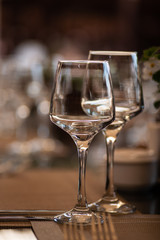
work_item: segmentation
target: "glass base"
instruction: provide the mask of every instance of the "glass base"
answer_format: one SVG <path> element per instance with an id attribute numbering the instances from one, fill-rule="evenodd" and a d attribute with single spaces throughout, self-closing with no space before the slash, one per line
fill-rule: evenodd
<path id="1" fill-rule="evenodd" d="M 70 224 L 69 223 L 75 224 L 74 223 L 78 224 L 82 224 L 91 225 L 94 217 L 94 222 L 97 223 L 98 221 L 98 219 L 99 217 L 101 222 L 101 217 L 100 215 L 93 212 L 89 209 L 85 210 L 80 210 L 75 208 L 71 210 L 62 214 L 56 216 L 52 219 L 57 223 L 62 223 L 60 224 L 66 223 Z"/>
<path id="2" fill-rule="evenodd" d="M 102 198 L 96 202 L 89 204 L 88 207 L 89 207 L 91 211 L 98 212 L 102 212 L 114 214 L 130 214 L 135 212 L 136 208 L 136 207 L 128 203 L 124 202 L 117 198 L 116 199 L 115 201 L 110 201 L 104 198 Z"/>

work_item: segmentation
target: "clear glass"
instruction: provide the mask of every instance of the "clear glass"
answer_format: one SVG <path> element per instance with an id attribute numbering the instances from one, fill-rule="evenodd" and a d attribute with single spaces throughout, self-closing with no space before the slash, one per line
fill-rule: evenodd
<path id="1" fill-rule="evenodd" d="M 65 131 L 71 136 L 77 147 L 79 164 L 79 178 L 77 202 L 73 209 L 63 214 L 54 217 L 54 221 L 61 223 L 69 223 L 67 222 L 90 224 L 93 213 L 88 207 L 86 193 L 85 180 L 87 153 L 91 142 L 95 135 L 113 121 L 115 112 L 112 85 L 110 75 L 110 70 L 107 61 L 59 61 L 51 98 L 50 111 L 50 118 L 52 122 Z"/>
<path id="2" fill-rule="evenodd" d="M 102 131 L 105 139 L 107 152 L 106 177 L 106 183 L 105 192 L 101 199 L 96 202 L 89 205 L 90 209 L 97 211 L 104 211 L 110 213 L 120 214 L 124 214 L 131 213 L 135 211 L 135 207 L 129 204 L 123 200 L 119 199 L 115 191 L 114 184 L 114 155 L 115 143 L 118 135 L 124 126 L 130 119 L 134 117 L 142 111 L 143 107 L 143 100 L 142 89 L 141 84 L 138 77 L 137 65 L 137 54 L 136 52 L 98 51 L 89 51 L 89 60 L 106 60 L 109 62 L 111 73 L 112 78 L 114 95 L 115 103 L 115 120 Z"/>

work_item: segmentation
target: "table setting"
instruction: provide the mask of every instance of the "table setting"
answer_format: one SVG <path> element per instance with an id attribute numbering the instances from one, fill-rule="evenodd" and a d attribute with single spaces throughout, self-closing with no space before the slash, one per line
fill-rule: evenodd
<path id="1" fill-rule="evenodd" d="M 32 88 L 31 93 L 37 89 L 33 83 L 42 85 L 37 93 L 24 98 L 24 88 L 17 92 L 22 94 L 17 100 L 19 110 L 15 116 L 21 118 L 15 121 L 15 130 L 20 125 L 20 131 L 14 133 L 18 140 L 7 142 L 7 148 L 3 148 L 6 142 L 1 142 L 2 158 L 10 150 L 7 161 L 12 163 L 13 166 L 0 164 L 1 172 L 0 187 L 1 191 L 0 202 L 0 240 L 8 232 L 9 239 L 29 239 L 46 240 L 51 239 L 80 240 L 91 239 L 96 240 L 147 239 L 159 239 L 160 233 L 160 214 L 159 207 L 151 214 L 145 213 L 139 208 L 135 198 L 141 192 L 144 197 L 141 205 L 145 204 L 145 192 L 148 197 L 152 190 L 156 193 L 156 204 L 160 204 L 158 176 L 158 165 L 157 150 L 153 152 L 152 146 L 148 149 L 116 149 L 118 139 L 123 131 L 130 123 L 134 125 L 134 119 L 143 113 L 146 100 L 143 96 L 143 86 L 138 71 L 138 58 L 136 52 L 118 51 L 89 51 L 87 60 L 58 60 L 56 71 L 52 76 L 52 84 L 46 88 L 42 79 L 42 68 L 31 69 L 35 73 L 33 81 L 29 85 L 25 83 L 28 89 Z M 92 142 L 100 133 L 103 137 L 105 153 L 98 156 L 103 160 L 98 168 L 89 167 L 87 161 L 92 150 Z M 66 146 L 61 141 L 54 139 L 53 125 L 70 136 L 77 153 L 74 157 L 75 162 L 71 166 Z M 12 109 L 8 108 L 8 96 L 4 94 L 1 110 L 12 111 L 12 118 L 17 106 L 13 104 Z M 65 156 L 64 165 L 55 164 Z M 31 129 L 26 127 L 28 123 L 36 121 Z M 6 84 L 1 84 L 1 90 L 7 90 Z M 13 157 L 18 157 L 17 162 L 11 162 Z M 19 165 L 13 170 L 14 163 Z M 41 121 L 38 128 L 35 124 Z M 56 160 L 51 162 L 53 155 Z M 41 159 L 41 164 L 38 164 L 38 159 Z M 41 80 L 36 79 L 41 75 Z M 35 117 L 39 112 L 39 118 Z M 13 97 L 15 92 L 11 91 Z M 159 106 L 157 101 L 155 107 Z M 18 137 L 22 134 L 24 138 Z"/>
<path id="2" fill-rule="evenodd" d="M 72 170 L 60 169 L 51 171 L 45 170 L 29 171 L 13 178 L 9 179 L 2 179 L 0 185 L 2 191 L 1 204 L 6 212 L 1 211 L 0 222 L 0 226 L 1 230 L 7 230 L 26 231 L 31 231 L 37 239 L 64 239 L 64 224 L 58 224 L 53 221 L 53 217 L 59 214 L 63 213 L 72 208 L 76 200 L 77 184 L 77 173 L 76 169 Z M 144 214 L 138 211 L 134 212 L 136 213 L 124 215 L 116 215 L 112 214 L 111 217 L 117 237 L 117 239 L 122 239 L 130 237 L 132 239 L 139 239 L 146 236 L 149 239 L 159 239 L 159 232 L 160 218 L 158 214 Z M 99 174 L 88 171 L 87 176 L 87 181 L 86 186 L 87 190 L 88 202 L 94 202 L 101 197 L 104 190 L 103 179 L 99 178 Z M 91 225 L 84 225 L 84 234 L 86 239 L 92 238 Z M 62 175 L 68 180 L 67 182 L 62 180 L 58 181 L 60 175 Z M 68 233 L 69 224 L 66 224 L 66 230 Z M 81 231 L 78 224 L 77 231 Z M 104 229 L 104 223 L 101 223 L 101 224 Z M 101 180 L 97 182 L 97 177 Z M 106 222 L 108 218 L 106 213 Z M 73 233 L 74 231 L 74 223 L 73 225 Z M 58 237 L 56 237 L 57 231 L 58 233 Z M 21 239 L 23 239 L 23 235 L 21 235 Z M 6 187 L 4 190 L 4 183 Z"/>

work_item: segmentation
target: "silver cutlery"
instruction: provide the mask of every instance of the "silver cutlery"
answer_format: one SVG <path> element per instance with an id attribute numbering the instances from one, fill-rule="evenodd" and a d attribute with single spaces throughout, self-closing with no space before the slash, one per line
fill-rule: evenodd
<path id="1" fill-rule="evenodd" d="M 93 214 L 91 225 L 90 238 L 87 236 L 87 232 L 85 230 L 85 225 L 82 223 L 73 223 L 75 224 L 69 223 L 63 225 L 64 240 L 86 240 L 90 239 L 95 240 L 118 240 L 117 234 L 113 223 L 112 218 L 110 214 L 101 213 L 97 215 L 99 216 L 97 220 L 95 218 Z"/>

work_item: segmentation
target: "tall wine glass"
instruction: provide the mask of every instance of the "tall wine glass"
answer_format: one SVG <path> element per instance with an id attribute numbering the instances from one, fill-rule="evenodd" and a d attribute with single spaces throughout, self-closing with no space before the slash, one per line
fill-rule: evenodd
<path id="1" fill-rule="evenodd" d="M 108 60 L 110 65 L 111 74 L 112 78 L 114 94 L 115 104 L 115 120 L 102 131 L 105 139 L 107 152 L 106 179 L 105 193 L 104 193 L 103 197 L 96 202 L 89 205 L 92 210 L 96 210 L 100 211 L 102 210 L 106 212 L 118 214 L 118 213 L 123 214 L 131 213 L 135 211 L 135 206 L 130 205 L 126 202 L 119 199 L 115 191 L 114 184 L 114 152 L 115 144 L 118 135 L 124 126 L 130 119 L 134 117 L 142 111 L 143 107 L 143 103 L 142 90 L 140 82 L 137 75 L 137 56 L 136 52 L 98 51 L 89 51 L 89 60 Z"/>
<path id="2" fill-rule="evenodd" d="M 85 185 L 86 162 L 88 149 L 91 142 L 95 135 L 114 120 L 114 103 L 113 94 L 108 63 L 105 61 L 59 61 L 56 74 L 54 87 L 52 93 L 50 109 L 50 117 L 51 121 L 70 135 L 74 141 L 77 147 L 79 162 L 79 179 L 77 203 L 72 210 L 69 211 L 55 217 L 54 220 L 59 223 L 64 223 L 68 222 L 89 224 L 91 223 L 92 211 L 88 208 Z"/>

